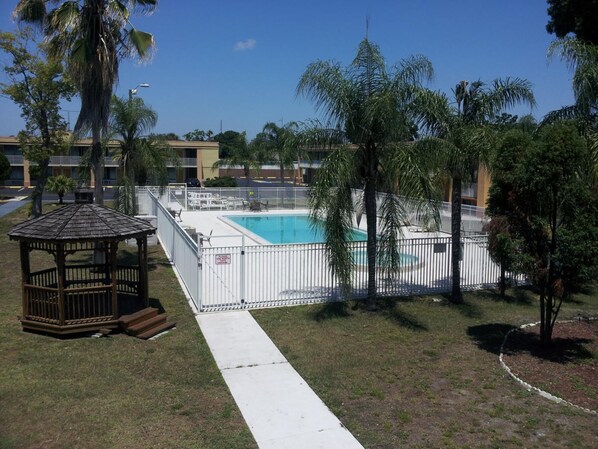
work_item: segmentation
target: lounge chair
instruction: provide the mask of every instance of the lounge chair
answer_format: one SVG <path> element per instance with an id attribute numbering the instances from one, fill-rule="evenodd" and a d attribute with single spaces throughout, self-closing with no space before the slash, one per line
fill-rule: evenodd
<path id="1" fill-rule="evenodd" d="M 182 222 L 181 214 L 183 209 L 181 207 L 179 210 L 169 209 L 169 212 L 175 220 L 178 218 L 178 222 Z"/>
<path id="2" fill-rule="evenodd" d="M 202 233 L 198 233 L 198 241 L 200 246 L 203 246 L 204 241 L 205 242 L 209 244 L 211 247 L 211 237 L 213 233 L 213 228 L 207 236 L 206 235 Z"/>

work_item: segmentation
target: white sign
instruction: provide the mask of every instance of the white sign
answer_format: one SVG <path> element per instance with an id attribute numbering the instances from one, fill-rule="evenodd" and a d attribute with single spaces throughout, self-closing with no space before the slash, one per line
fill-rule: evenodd
<path id="1" fill-rule="evenodd" d="M 218 254 L 216 255 L 215 256 L 215 261 L 216 265 L 226 265 L 231 264 L 231 254 Z"/>

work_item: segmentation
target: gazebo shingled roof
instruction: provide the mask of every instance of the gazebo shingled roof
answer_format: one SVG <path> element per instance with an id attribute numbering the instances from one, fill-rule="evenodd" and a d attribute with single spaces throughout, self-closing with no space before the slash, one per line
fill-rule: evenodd
<path id="1" fill-rule="evenodd" d="M 11 239 L 20 240 L 55 241 L 85 241 L 122 239 L 155 233 L 155 227 L 145 220 L 129 216 L 100 205 L 84 203 L 80 204 L 76 203 L 58 209 L 38 218 L 26 221 L 15 226 L 8 234 Z"/>

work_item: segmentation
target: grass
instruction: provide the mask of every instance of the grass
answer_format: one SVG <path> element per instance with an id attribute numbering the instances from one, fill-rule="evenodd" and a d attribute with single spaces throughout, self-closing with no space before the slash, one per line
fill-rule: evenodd
<path id="1" fill-rule="evenodd" d="M 524 390 L 503 371 L 498 362 L 499 348 L 505 334 L 515 326 L 539 319 L 536 298 L 528 291 L 514 291 L 504 300 L 489 291 L 465 294 L 465 303 L 459 306 L 451 305 L 444 299 L 439 303 L 428 297 L 381 301 L 379 312 L 368 312 L 354 305 L 338 303 L 300 307 L 260 310 L 251 313 L 306 381 L 366 448 L 500 448 L 597 448 L 596 417 L 547 400 Z M 563 305 L 560 317 L 566 319 L 579 313 L 598 315 L 597 293 L 591 292 Z"/>
<path id="2" fill-rule="evenodd" d="M 123 335 L 116 335 L 101 339 L 81 338 L 60 339 L 22 331 L 17 317 L 21 312 L 20 270 L 18 244 L 9 241 L 6 234 L 12 226 L 26 218 L 25 207 L 0 219 L 0 283 L 2 289 L 0 303 L 0 449 L 33 448 L 39 449 L 78 448 L 252 448 L 256 445 L 216 366 L 165 256 L 159 247 L 150 247 L 150 302 L 163 307 L 172 319 L 177 320 L 177 329 L 153 341 L 144 341 Z"/>

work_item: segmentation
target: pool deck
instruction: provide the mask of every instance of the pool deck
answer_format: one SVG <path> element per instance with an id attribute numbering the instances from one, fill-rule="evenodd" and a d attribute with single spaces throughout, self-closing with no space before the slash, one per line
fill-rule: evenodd
<path id="1" fill-rule="evenodd" d="M 304 215 L 310 212 L 306 209 L 295 209 L 293 210 L 273 210 L 266 212 L 254 212 L 239 210 L 192 211 L 183 211 L 181 215 L 182 225 L 194 228 L 199 232 L 205 235 L 212 233 L 211 246 L 241 246 L 243 233 L 236 227 L 233 226 L 220 218 L 228 215 L 252 215 L 256 216 L 265 215 Z M 419 238 L 442 237 L 448 237 L 448 234 L 441 232 L 426 232 L 420 231 L 416 226 L 407 226 L 403 228 L 403 234 L 406 239 Z M 245 235 L 245 246 L 251 246 L 257 245 L 265 243 L 253 238 L 247 232 Z M 355 228 L 366 232 L 365 219 L 363 219 L 359 227 L 354 223 Z"/>

